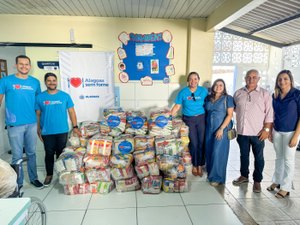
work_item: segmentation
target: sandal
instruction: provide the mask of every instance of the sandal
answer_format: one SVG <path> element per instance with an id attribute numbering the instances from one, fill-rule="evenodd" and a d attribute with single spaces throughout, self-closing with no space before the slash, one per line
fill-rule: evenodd
<path id="1" fill-rule="evenodd" d="M 197 175 L 201 177 L 203 176 L 203 171 L 202 167 L 198 167 L 197 170 Z"/>
<path id="2" fill-rule="evenodd" d="M 273 191 L 277 188 L 278 190 L 280 188 L 280 184 L 276 184 L 274 183 L 272 184 L 268 187 L 267 188 L 268 191 Z"/>
<path id="3" fill-rule="evenodd" d="M 193 167 L 192 172 L 193 175 L 196 176 L 198 175 L 198 171 L 196 167 Z"/>
<path id="4" fill-rule="evenodd" d="M 280 198 L 286 198 L 284 197 L 289 196 L 290 192 L 287 192 L 283 190 L 279 190 L 275 195 L 275 197 Z"/>

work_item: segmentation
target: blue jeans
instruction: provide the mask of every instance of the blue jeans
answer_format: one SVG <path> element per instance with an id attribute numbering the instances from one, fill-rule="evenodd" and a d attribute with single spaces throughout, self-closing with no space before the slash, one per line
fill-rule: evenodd
<path id="1" fill-rule="evenodd" d="M 28 160 L 27 163 L 27 168 L 30 181 L 33 181 L 38 179 L 37 173 L 36 160 L 36 154 L 37 132 L 37 124 L 35 123 L 33 124 L 29 124 L 18 126 L 9 126 L 7 127 L 9 140 L 12 150 L 12 164 L 16 164 L 19 159 L 22 159 L 23 155 L 23 146 L 25 149 L 26 155 Z M 19 173 L 18 185 L 23 185 L 23 181 L 24 177 L 23 169 L 21 167 L 20 175 Z"/>
<path id="2" fill-rule="evenodd" d="M 261 182 L 263 178 L 263 174 L 262 176 L 264 165 L 264 161 L 263 150 L 265 145 L 264 141 L 260 141 L 258 136 L 250 136 L 238 135 L 237 140 L 238 143 L 240 148 L 240 168 L 241 176 L 247 177 L 248 179 L 249 171 L 249 159 L 250 147 L 252 147 L 252 151 L 255 159 L 254 166 L 255 168 L 253 174 L 253 180 L 256 182 Z"/>

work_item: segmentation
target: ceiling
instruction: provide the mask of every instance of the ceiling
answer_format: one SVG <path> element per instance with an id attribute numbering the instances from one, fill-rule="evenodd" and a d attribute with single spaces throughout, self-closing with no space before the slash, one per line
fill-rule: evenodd
<path id="1" fill-rule="evenodd" d="M 278 47 L 282 47 L 300 43 L 300 0 L 199 0 L 0 0 L 0 14 L 47 15 L 82 16 L 105 17 L 134 18 L 152 18 L 175 19 L 207 18 L 207 31 L 219 30 L 263 42 Z"/>

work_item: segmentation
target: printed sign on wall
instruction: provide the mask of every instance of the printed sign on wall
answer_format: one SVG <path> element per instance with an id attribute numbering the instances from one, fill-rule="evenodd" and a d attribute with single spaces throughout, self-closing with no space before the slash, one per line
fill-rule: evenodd
<path id="1" fill-rule="evenodd" d="M 61 84 L 62 90 L 70 94 L 74 103 L 78 121 L 84 121 L 88 120 L 97 121 L 100 119 L 100 114 L 102 115 L 103 108 L 115 106 L 114 82 L 113 63 L 113 52 L 73 52 L 59 51 L 59 60 L 61 79 Z"/>
<path id="2" fill-rule="evenodd" d="M 118 64 L 119 71 L 119 78 L 121 82 L 125 83 L 129 81 L 133 81 L 140 80 L 143 85 L 152 85 L 152 80 L 161 80 L 166 83 L 170 82 L 169 81 L 169 76 L 175 75 L 175 69 L 174 65 L 170 63 L 170 60 L 174 58 L 174 48 L 170 45 L 173 38 L 171 32 L 167 30 L 159 33 L 143 34 L 138 34 L 122 32 L 118 38 L 122 42 L 122 46 L 117 49 L 117 53 L 121 63 Z"/>

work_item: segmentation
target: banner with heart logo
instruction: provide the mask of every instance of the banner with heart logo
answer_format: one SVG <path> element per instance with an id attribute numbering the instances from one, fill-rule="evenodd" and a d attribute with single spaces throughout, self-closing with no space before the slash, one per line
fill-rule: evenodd
<path id="1" fill-rule="evenodd" d="M 114 83 L 113 60 L 113 52 L 73 52 L 59 51 L 59 59 L 62 90 L 70 94 L 74 102 L 77 118 L 79 122 L 89 120 L 97 121 L 101 119 L 103 108 L 111 107 L 115 105 Z"/>

